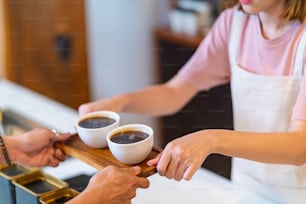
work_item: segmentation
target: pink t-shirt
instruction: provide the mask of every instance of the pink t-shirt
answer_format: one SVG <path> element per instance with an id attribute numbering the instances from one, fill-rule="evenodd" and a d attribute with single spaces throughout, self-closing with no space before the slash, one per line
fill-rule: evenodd
<path id="1" fill-rule="evenodd" d="M 250 72 L 263 75 L 276 76 L 280 76 L 291 75 L 293 71 L 293 65 L 299 40 L 303 32 L 302 25 L 299 21 L 293 22 L 290 28 L 281 35 L 273 39 L 268 40 L 263 37 L 261 32 L 260 23 L 257 15 L 249 15 L 242 26 L 242 38 L 240 42 L 240 51 L 238 54 L 238 63 L 241 67 Z M 210 33 L 203 40 L 195 53 L 179 72 L 178 74 L 200 91 L 209 89 L 215 86 L 221 85 L 229 82 L 231 77 L 230 66 L 228 51 L 232 19 L 234 13 L 234 9 L 228 9 L 221 13 L 219 17 L 216 21 Z M 292 119 L 302 120 L 306 121 L 306 76 L 304 74 L 301 88 L 295 105 L 293 108 Z M 306 52 L 304 52 L 304 59 L 303 68 L 305 71 Z"/>

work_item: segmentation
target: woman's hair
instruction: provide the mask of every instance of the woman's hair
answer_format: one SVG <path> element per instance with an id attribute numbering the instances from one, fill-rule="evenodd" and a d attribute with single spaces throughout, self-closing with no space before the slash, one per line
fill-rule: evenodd
<path id="1" fill-rule="evenodd" d="M 297 19 L 303 22 L 306 15 L 306 9 L 305 0 L 286 0 L 287 7 L 285 12 L 284 13 L 283 17 L 288 20 L 295 20 Z M 231 7 L 237 5 L 239 2 L 239 0 L 225 0 L 225 3 L 226 7 Z M 241 5 L 239 5 L 239 6 L 241 10 Z"/>

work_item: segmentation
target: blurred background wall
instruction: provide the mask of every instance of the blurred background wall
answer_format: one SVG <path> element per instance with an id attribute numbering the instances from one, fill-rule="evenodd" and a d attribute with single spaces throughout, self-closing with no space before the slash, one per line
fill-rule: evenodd
<path id="1" fill-rule="evenodd" d="M 91 99 L 95 100 L 108 97 L 125 92 L 138 90 L 156 82 L 155 76 L 156 70 L 154 58 L 154 54 L 153 29 L 157 24 L 159 20 L 158 16 L 158 5 L 159 1 L 145 0 L 86 0 L 88 53 L 90 84 L 90 91 Z M 136 122 L 145 123 L 157 128 L 156 122 L 153 118 L 130 114 L 123 114 L 122 123 L 131 122 Z"/>

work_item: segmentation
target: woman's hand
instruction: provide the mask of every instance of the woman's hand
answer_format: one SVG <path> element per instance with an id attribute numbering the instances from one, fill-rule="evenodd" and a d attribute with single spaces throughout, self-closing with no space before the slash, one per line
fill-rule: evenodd
<path id="1" fill-rule="evenodd" d="M 132 198 L 136 197 L 136 188 L 149 188 L 149 180 L 146 178 L 136 176 L 140 173 L 140 167 L 137 166 L 129 168 L 120 168 L 112 166 L 109 166 L 99 171 L 96 175 L 94 175 L 91 179 L 87 187 L 80 195 L 73 199 L 68 202 L 70 204 L 88 203 L 95 204 L 101 204 L 99 203 L 108 204 L 130 204 Z"/>
<path id="2" fill-rule="evenodd" d="M 211 140 L 209 135 L 207 131 L 199 131 L 174 140 L 167 145 L 162 153 L 161 153 L 155 158 L 149 161 L 148 160 L 148 165 L 154 166 L 156 165 L 157 170 L 160 175 L 166 177 L 170 179 L 174 179 L 178 181 L 182 179 L 190 180 L 194 174 L 202 164 L 208 155 L 212 153 L 211 150 Z"/>
<path id="3" fill-rule="evenodd" d="M 126 103 L 126 98 L 124 94 L 105 99 L 103 99 L 87 103 L 81 105 L 78 110 L 80 116 L 90 112 L 104 110 L 112 111 L 116 112 L 120 112 L 123 108 L 125 103 Z"/>
<path id="4" fill-rule="evenodd" d="M 29 166 L 52 166 L 54 167 L 58 165 L 61 160 L 62 162 L 65 158 L 65 154 L 61 150 L 54 147 L 54 141 L 62 141 L 68 139 L 70 136 L 70 134 L 58 134 L 57 138 L 55 133 L 48 129 L 42 128 L 37 128 L 25 133 L 21 135 L 15 136 L 10 136 L 4 137 L 8 152 L 11 159 L 14 163 L 18 163 Z"/>

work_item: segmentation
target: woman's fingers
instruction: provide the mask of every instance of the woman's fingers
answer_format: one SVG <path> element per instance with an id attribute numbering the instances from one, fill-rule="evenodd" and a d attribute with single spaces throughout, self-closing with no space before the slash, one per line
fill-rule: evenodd
<path id="1" fill-rule="evenodd" d="M 156 157 L 152 159 L 147 161 L 147 165 L 152 166 L 156 166 L 158 163 L 162 155 L 162 153 L 159 153 Z"/>

